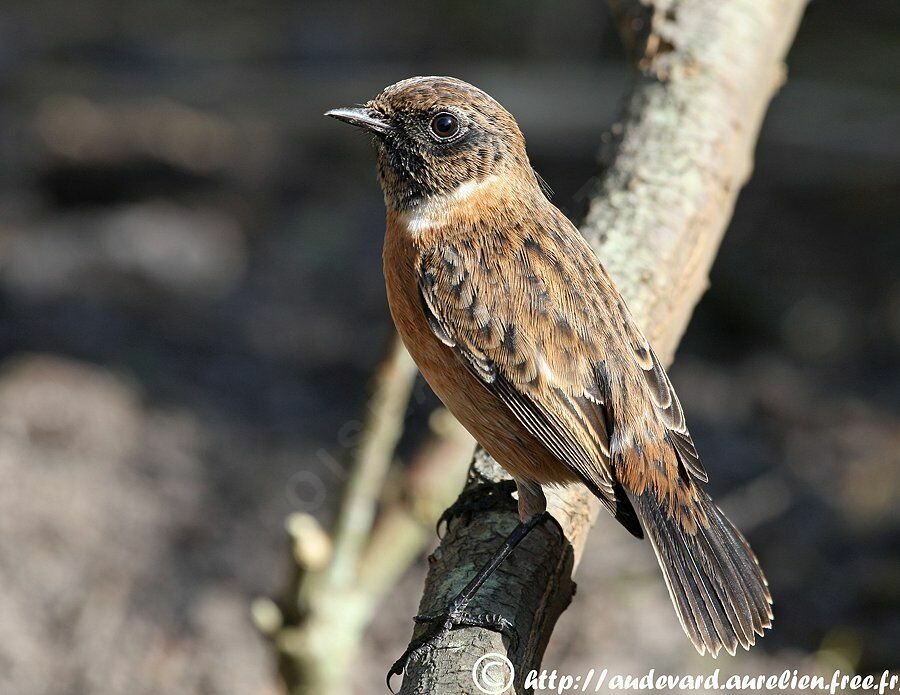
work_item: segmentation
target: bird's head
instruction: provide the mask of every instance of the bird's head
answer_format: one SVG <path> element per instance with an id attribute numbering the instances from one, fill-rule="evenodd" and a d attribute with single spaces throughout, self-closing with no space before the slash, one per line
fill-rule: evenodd
<path id="1" fill-rule="evenodd" d="M 514 180 L 521 176 L 525 185 L 538 185 L 529 164 L 523 136 L 511 114 L 489 95 L 466 82 L 451 77 L 414 77 L 389 86 L 373 99 L 360 107 L 333 109 L 326 114 L 373 133 L 378 157 L 378 173 L 387 204 L 396 210 L 403 211 L 421 204 L 436 196 L 446 196 L 463 187 L 482 182 L 492 175 L 501 175 Z"/>

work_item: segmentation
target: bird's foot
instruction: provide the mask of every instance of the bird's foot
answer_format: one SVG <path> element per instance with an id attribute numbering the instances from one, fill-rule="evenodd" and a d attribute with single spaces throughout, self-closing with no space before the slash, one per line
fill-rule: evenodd
<path id="1" fill-rule="evenodd" d="M 509 639 L 513 650 L 518 648 L 518 636 L 512 622 L 501 615 L 488 613 L 472 613 L 465 610 L 465 606 L 451 606 L 446 612 L 434 615 L 416 615 L 413 620 L 418 624 L 424 624 L 428 626 L 421 635 L 412 639 L 404 653 L 393 664 L 386 677 L 388 687 L 392 693 L 391 680 L 394 675 L 402 675 L 409 663 L 426 655 L 436 648 L 441 637 L 452 630 L 464 627 L 476 627 L 500 633 Z"/>
<path id="2" fill-rule="evenodd" d="M 441 535 L 441 526 L 444 525 L 445 531 L 449 526 L 450 521 L 460 517 L 463 521 L 464 525 L 468 525 L 475 512 L 491 510 L 503 510 L 518 511 L 517 501 L 512 497 L 512 493 L 516 491 L 516 483 L 512 480 L 504 480 L 498 483 L 489 483 L 477 485 L 464 491 L 451 506 L 443 512 L 437 522 L 436 529 L 439 536 Z"/>

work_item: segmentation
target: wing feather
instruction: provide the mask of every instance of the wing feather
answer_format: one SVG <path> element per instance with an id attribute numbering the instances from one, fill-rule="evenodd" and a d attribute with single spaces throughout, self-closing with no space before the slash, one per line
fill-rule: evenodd
<path id="1" fill-rule="evenodd" d="M 683 409 L 666 372 L 646 338 L 630 323 L 635 362 L 640 366 L 650 395 L 657 414 L 667 430 L 667 439 L 675 450 L 680 462 L 693 478 L 703 482 L 709 481 L 707 475 L 686 425 Z"/>
<path id="2" fill-rule="evenodd" d="M 419 276 L 421 303 L 431 329 L 441 342 L 453 348 L 459 358 L 481 383 L 507 406 L 516 419 L 560 461 L 570 468 L 600 499 L 614 516 L 635 535 L 643 534 L 636 515 L 610 464 L 609 443 L 609 416 L 605 404 L 608 396 L 597 381 L 593 365 L 588 360 L 576 361 L 576 345 L 559 345 L 559 316 L 555 324 L 544 317 L 530 322 L 527 335 L 519 326 L 517 307 L 508 296 L 493 294 L 478 286 L 465 266 L 469 262 L 464 251 L 453 247 L 423 254 Z M 568 354 L 570 363 L 559 369 L 554 356 Z M 542 282 L 536 275 L 532 282 Z M 546 312 L 547 305 L 537 308 Z"/>

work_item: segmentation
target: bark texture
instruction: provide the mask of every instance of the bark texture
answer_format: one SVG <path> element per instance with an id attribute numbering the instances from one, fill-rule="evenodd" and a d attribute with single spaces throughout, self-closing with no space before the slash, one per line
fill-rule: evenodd
<path id="1" fill-rule="evenodd" d="M 785 77 L 784 59 L 807 1 L 802 0 L 620 0 L 612 3 L 624 37 L 635 55 L 636 75 L 623 105 L 622 118 L 604 139 L 601 176 L 596 184 L 582 232 L 614 278 L 631 309 L 662 360 L 669 364 L 695 305 L 708 285 L 708 274 L 733 209 L 736 196 L 751 173 L 753 148 L 767 105 Z M 512 688 L 502 689 L 503 667 L 475 670 L 487 692 L 527 692 L 523 681 L 529 669 L 538 668 L 553 627 L 575 592 L 572 576 L 599 505 L 581 485 L 557 491 L 547 491 L 550 510 L 564 532 L 549 526 L 537 528 L 501 567 L 469 606 L 472 611 L 502 614 L 513 621 L 520 639 L 516 648 L 498 633 L 468 627 L 446 634 L 438 648 L 409 666 L 401 687 L 402 695 L 476 693 L 472 670 L 479 658 L 492 651 L 507 656 L 516 669 Z M 430 568 L 419 612 L 428 615 L 439 611 L 491 555 L 518 521 L 512 500 L 452 522 L 437 551 L 429 558 Z M 503 471 L 485 452 L 477 450 L 462 496 L 502 495 Z"/>

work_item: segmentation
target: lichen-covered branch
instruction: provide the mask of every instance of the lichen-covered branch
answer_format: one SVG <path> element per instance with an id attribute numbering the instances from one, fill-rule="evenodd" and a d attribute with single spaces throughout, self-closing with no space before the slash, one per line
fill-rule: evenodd
<path id="1" fill-rule="evenodd" d="M 784 60 L 805 6 L 805 0 L 621 0 L 611 3 L 636 60 L 636 77 L 623 105 L 621 120 L 608 135 L 601 154 L 602 168 L 582 231 L 613 277 L 660 356 L 669 363 L 694 307 L 708 285 L 708 273 L 731 215 L 736 196 L 752 170 L 752 154 L 765 109 L 784 77 Z M 473 693 L 472 669 L 477 659 L 488 652 L 506 653 L 516 667 L 515 693 L 523 693 L 525 673 L 537 667 L 558 617 L 571 600 L 573 573 L 598 506 L 583 488 L 573 487 L 548 494 L 551 512 L 560 523 L 565 538 L 545 527 L 535 531 L 496 573 L 469 608 L 501 614 L 512 619 L 521 638 L 517 650 L 497 633 L 475 628 L 459 629 L 445 636 L 439 647 L 409 667 L 400 690 L 403 695 Z M 419 613 L 437 613 L 494 551 L 517 520 L 512 506 L 476 514 L 466 523 L 453 522 L 432 560 Z M 504 472 L 482 451 L 477 451 L 463 495 L 506 478 Z"/>

